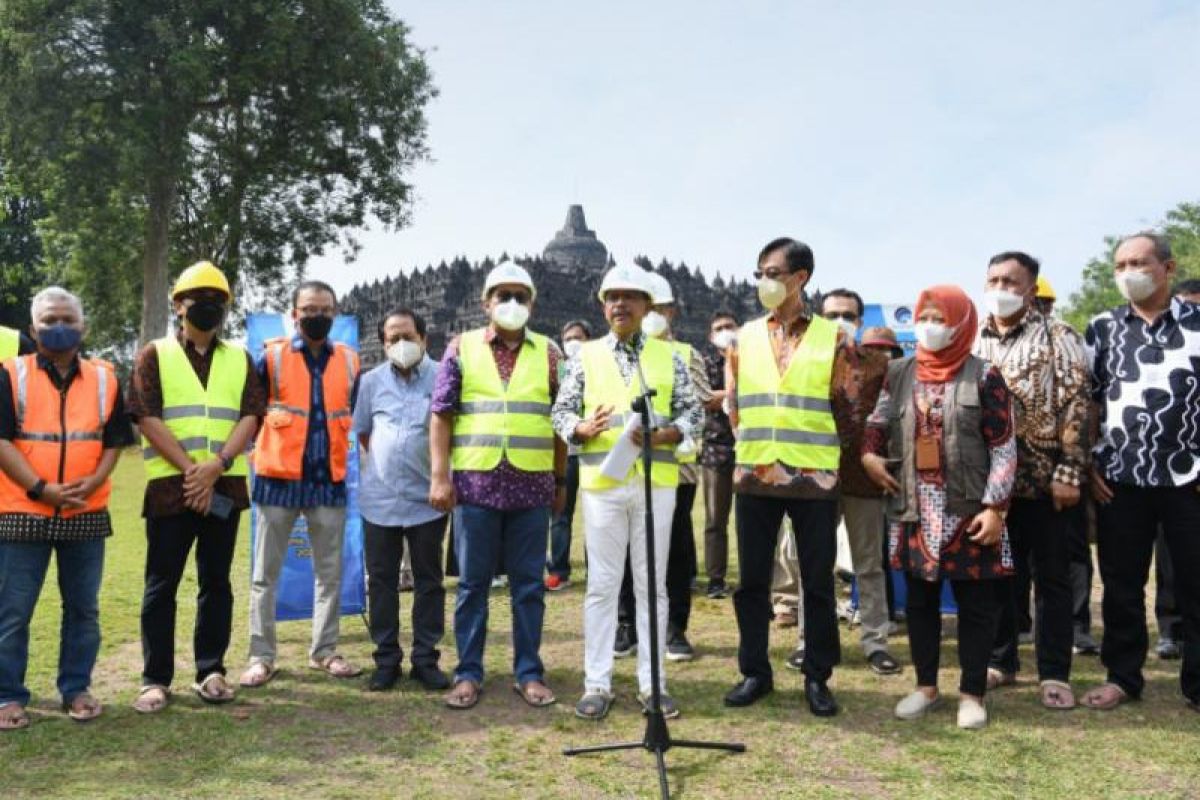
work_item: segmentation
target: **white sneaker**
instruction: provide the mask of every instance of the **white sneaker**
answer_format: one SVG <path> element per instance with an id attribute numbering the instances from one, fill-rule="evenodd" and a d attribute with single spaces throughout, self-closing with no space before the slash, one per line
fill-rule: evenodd
<path id="1" fill-rule="evenodd" d="M 964 729 L 981 729 L 987 725 L 988 717 L 987 711 L 984 705 L 976 699 L 965 697 L 960 700 L 957 718 L 958 727 Z"/>
<path id="2" fill-rule="evenodd" d="M 902 698 L 895 707 L 895 715 L 898 719 L 907 720 L 916 720 L 923 716 L 929 711 L 939 705 L 941 701 L 940 695 L 931 699 L 923 692 L 917 690 Z"/>

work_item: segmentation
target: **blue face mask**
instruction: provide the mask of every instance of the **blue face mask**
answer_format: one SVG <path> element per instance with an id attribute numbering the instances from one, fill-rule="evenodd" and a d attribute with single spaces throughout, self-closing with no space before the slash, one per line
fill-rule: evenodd
<path id="1" fill-rule="evenodd" d="M 38 341 L 43 348 L 51 352 L 63 352 L 71 350 L 79 346 L 82 338 L 82 331 L 76 328 L 61 323 L 37 330 Z"/>

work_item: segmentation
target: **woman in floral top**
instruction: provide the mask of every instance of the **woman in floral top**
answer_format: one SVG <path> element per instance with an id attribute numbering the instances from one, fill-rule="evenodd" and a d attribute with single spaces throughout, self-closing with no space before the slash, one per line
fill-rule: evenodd
<path id="1" fill-rule="evenodd" d="M 962 670 L 958 724 L 965 728 L 981 728 L 988 719 L 982 701 L 997 609 L 993 579 L 1011 575 L 1013 567 L 1004 521 L 1015 480 L 1017 460 L 1009 391 L 998 370 L 970 354 L 977 327 L 976 312 L 968 296 L 958 287 L 936 286 L 922 292 L 916 305 L 918 348 L 914 358 L 893 362 L 874 411 L 868 419 L 863 444 L 863 464 L 871 478 L 892 496 L 889 512 L 892 566 L 905 571 L 908 594 L 908 625 L 918 688 L 895 707 L 898 718 L 915 720 L 938 703 L 937 675 L 941 632 L 940 596 L 942 579 L 949 579 L 958 607 L 959 662 Z"/>

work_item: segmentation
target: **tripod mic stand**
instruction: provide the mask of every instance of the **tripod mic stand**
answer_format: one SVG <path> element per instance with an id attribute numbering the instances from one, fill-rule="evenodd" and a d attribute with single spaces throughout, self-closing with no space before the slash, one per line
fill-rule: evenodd
<path id="1" fill-rule="evenodd" d="M 669 787 L 666 770 L 665 752 L 673 747 L 720 750 L 731 752 L 744 752 L 746 748 L 743 743 L 723 743 L 676 739 L 672 739 L 661 706 L 661 667 L 658 643 L 658 608 L 651 470 L 652 464 L 652 398 L 656 392 L 648 386 L 642 373 L 641 365 L 635 354 L 635 362 L 643 393 L 632 401 L 632 409 L 640 414 L 642 425 L 642 460 L 644 477 L 646 562 L 648 591 L 646 600 L 649 619 L 651 681 L 650 704 L 646 714 L 646 726 L 643 740 L 563 749 L 566 756 L 590 753 L 617 751 L 643 748 L 655 754 L 662 800 L 669 800 Z"/>

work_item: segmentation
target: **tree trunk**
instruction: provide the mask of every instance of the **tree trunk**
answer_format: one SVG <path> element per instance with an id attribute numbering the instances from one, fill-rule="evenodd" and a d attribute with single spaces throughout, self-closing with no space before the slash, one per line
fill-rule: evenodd
<path id="1" fill-rule="evenodd" d="M 169 315 L 168 261 L 170 222 L 177 194 L 175 182 L 168 175 L 156 175 L 149 179 L 147 198 L 148 202 L 143 259 L 143 305 L 139 344 L 143 345 L 167 334 Z"/>

